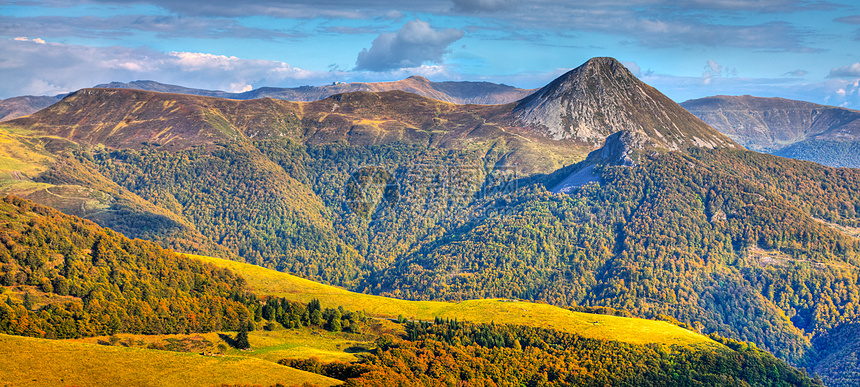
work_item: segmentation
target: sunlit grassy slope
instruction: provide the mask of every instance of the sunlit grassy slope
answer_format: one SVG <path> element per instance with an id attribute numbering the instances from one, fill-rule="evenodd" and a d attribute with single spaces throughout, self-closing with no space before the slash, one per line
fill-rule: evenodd
<path id="1" fill-rule="evenodd" d="M 271 385 L 277 383 L 288 385 L 298 385 L 306 382 L 322 386 L 331 386 L 341 382 L 323 376 L 282 366 L 272 362 L 254 358 L 230 356 L 219 357 L 185 353 L 96 345 L 4 335 L 0 335 L 0 387 L 61 386 L 211 386 L 223 383 Z"/>
<path id="2" fill-rule="evenodd" d="M 38 145 L 21 137 L 17 134 L 12 132 L 5 127 L 0 126 L 0 192 L 9 193 L 31 192 L 44 187 L 46 184 L 33 183 L 30 179 L 45 171 L 54 160 L 53 156 Z"/>
<path id="3" fill-rule="evenodd" d="M 249 264 L 215 258 L 194 255 L 193 257 L 230 269 L 244 277 L 252 290 L 261 295 L 274 295 L 296 301 L 307 302 L 315 298 L 325 307 L 342 306 L 349 310 L 364 311 L 372 316 L 395 317 L 401 315 L 409 319 L 432 320 L 436 317 L 481 323 L 507 323 L 549 328 L 576 333 L 590 338 L 619 341 L 636 344 L 650 343 L 688 345 L 721 346 L 708 338 L 666 322 L 574 312 L 550 305 L 526 302 L 495 299 L 471 300 L 460 302 L 410 301 L 357 293 L 318 283 L 280 272 Z"/>
<path id="4" fill-rule="evenodd" d="M 154 348 L 180 352 L 202 353 L 200 352 L 220 353 L 223 348 L 225 355 L 257 358 L 275 363 L 282 358 L 299 358 L 304 359 L 314 357 L 326 362 L 337 361 L 351 362 L 358 360 L 360 355 L 373 348 L 375 335 L 362 335 L 344 332 L 331 332 L 316 328 L 285 329 L 279 326 L 270 331 L 259 329 L 248 333 L 251 349 L 241 350 L 231 347 L 229 340 L 236 336 L 236 332 L 214 332 L 204 333 L 147 335 L 137 334 L 117 334 L 112 337 L 100 336 L 64 340 L 68 342 L 90 344 L 109 343 L 112 338 L 116 339 L 114 345 L 141 349 Z"/>

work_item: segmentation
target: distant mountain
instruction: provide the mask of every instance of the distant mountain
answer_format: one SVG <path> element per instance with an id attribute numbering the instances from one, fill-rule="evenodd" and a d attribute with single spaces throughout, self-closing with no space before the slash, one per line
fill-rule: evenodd
<path id="1" fill-rule="evenodd" d="M 191 88 L 175 85 L 161 83 L 149 80 L 139 80 L 131 82 L 111 82 L 94 86 L 94 88 L 129 89 L 152 91 L 170 93 L 227 98 L 236 99 L 246 99 L 244 98 L 235 98 L 239 94 L 223 91 L 199 89 Z"/>
<path id="2" fill-rule="evenodd" d="M 458 104 L 502 104 L 519 100 L 535 90 L 522 89 L 506 85 L 487 82 L 452 81 L 440 82 L 433 82 L 421 76 L 412 76 L 402 80 L 391 82 L 363 83 L 341 83 L 316 87 L 312 86 L 306 86 L 295 88 L 274 88 L 266 87 L 239 94 L 230 98 L 243 99 L 252 99 L 265 97 L 295 101 L 314 101 L 338 94 L 357 91 L 378 92 L 399 90 L 446 102 Z"/>
<path id="3" fill-rule="evenodd" d="M 680 105 L 713 127 L 749 149 L 781 156 L 812 161 L 831 166 L 842 167 L 860 167 L 860 111 L 780 98 L 762 98 L 748 96 L 717 96 L 686 101 Z"/>
<path id="4" fill-rule="evenodd" d="M 402 143 L 424 146 L 456 148 L 471 143 L 502 143 L 506 152 L 506 162 L 514 163 L 527 172 L 548 172 L 577 161 L 594 149 L 594 145 L 548 139 L 542 132 L 535 133 L 515 126 L 512 112 L 514 104 L 490 105 L 455 105 L 401 91 L 345 93 L 310 102 L 292 102 L 275 99 L 238 100 L 127 89 L 104 89 L 92 88 L 73 93 L 55 105 L 26 117 L 8 121 L 9 126 L 24 127 L 45 135 L 56 136 L 91 145 L 102 144 L 110 147 L 137 149 L 154 146 L 175 150 L 238 140 L 285 138 L 316 144 L 329 144 L 341 141 L 362 146 Z"/>
<path id="5" fill-rule="evenodd" d="M 360 91 L 369 92 L 378 92 L 399 90 L 446 102 L 461 104 L 500 104 L 516 101 L 535 91 L 494 83 L 461 81 L 432 82 L 422 76 L 412 76 L 400 81 L 367 83 L 362 82 L 348 83 L 338 83 L 330 85 L 287 88 L 264 87 L 240 93 L 195 89 L 149 81 L 136 81 L 128 83 L 115 82 L 94 86 L 98 88 L 123 88 L 224 98 L 243 100 L 270 98 L 292 101 L 307 102 L 323 99 L 336 94 Z"/>
<path id="6" fill-rule="evenodd" d="M 222 91 L 197 89 L 145 80 L 129 82 L 114 82 L 98 85 L 93 88 L 131 89 L 242 100 L 266 98 L 306 102 L 320 100 L 336 94 L 359 91 L 376 92 L 399 90 L 446 102 L 461 104 L 501 104 L 516 101 L 530 94 L 533 90 L 486 82 L 455 81 L 433 82 L 421 76 L 413 76 L 399 81 L 370 83 L 342 83 L 320 86 L 304 86 L 293 88 L 281 88 L 265 87 L 241 93 L 234 93 Z M 63 94 L 54 97 L 42 96 L 15 97 L 0 101 L 0 121 L 9 120 L 31 114 L 60 100 L 68 94 Z"/>
<path id="7" fill-rule="evenodd" d="M 0 121 L 8 120 L 28 115 L 53 104 L 61 100 L 66 94 L 55 96 L 25 96 L 9 98 L 4 100 L 0 100 Z"/>

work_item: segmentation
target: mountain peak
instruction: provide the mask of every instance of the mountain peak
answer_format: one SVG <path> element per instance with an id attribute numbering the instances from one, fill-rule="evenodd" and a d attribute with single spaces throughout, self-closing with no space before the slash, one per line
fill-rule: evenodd
<path id="1" fill-rule="evenodd" d="M 430 83 L 431 81 L 424 77 L 419 75 L 414 75 L 404 79 L 406 80 L 410 80 L 425 83 Z"/>
<path id="2" fill-rule="evenodd" d="M 596 73 L 610 75 L 614 77 L 630 77 L 635 78 L 635 76 L 620 62 L 614 58 L 610 57 L 596 57 L 590 59 L 578 68 L 580 71 L 584 71 L 588 73 Z M 573 71 L 567 73 L 569 74 Z"/>
<path id="3" fill-rule="evenodd" d="M 599 147 L 609 135 L 622 131 L 639 132 L 648 138 L 647 144 L 670 150 L 681 150 L 693 147 L 738 147 L 733 141 L 713 129 L 658 91 L 638 79 L 616 59 L 607 57 L 597 57 L 589 60 L 582 65 L 564 74 L 531 95 L 518 102 L 514 112 L 521 125 L 542 133 L 556 140 L 571 140 L 590 143 Z"/>

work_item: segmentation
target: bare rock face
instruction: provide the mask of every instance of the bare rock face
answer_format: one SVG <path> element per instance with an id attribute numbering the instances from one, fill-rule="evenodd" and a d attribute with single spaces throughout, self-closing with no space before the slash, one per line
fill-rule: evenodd
<path id="1" fill-rule="evenodd" d="M 634 131 L 621 131 L 607 137 L 603 147 L 589 155 L 590 160 L 598 159 L 605 163 L 616 164 L 628 166 L 634 165 L 635 163 L 632 157 L 632 153 L 637 150 L 644 150 L 656 146 L 647 136 L 640 132 Z"/>
<path id="2" fill-rule="evenodd" d="M 519 124 L 557 140 L 575 140 L 600 146 L 609 135 L 619 132 L 636 132 L 648 138 L 650 144 L 670 150 L 683 150 L 692 147 L 739 147 L 732 140 L 713 129 L 655 89 L 640 81 L 616 59 L 603 57 L 591 59 L 581 66 L 563 75 L 519 102 L 514 111 Z"/>

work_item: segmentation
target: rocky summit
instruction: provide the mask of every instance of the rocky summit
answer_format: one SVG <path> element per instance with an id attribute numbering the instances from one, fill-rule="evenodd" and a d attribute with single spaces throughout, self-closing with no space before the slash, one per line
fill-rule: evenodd
<path id="1" fill-rule="evenodd" d="M 620 131 L 642 132 L 657 146 L 670 150 L 681 150 L 693 147 L 738 147 L 735 143 L 686 111 L 663 94 L 638 79 L 618 61 L 612 58 L 600 57 L 590 60 L 560 77 L 519 102 L 514 111 L 517 118 L 521 124 L 557 140 L 568 139 L 599 145 L 603 143 L 607 136 Z"/>

